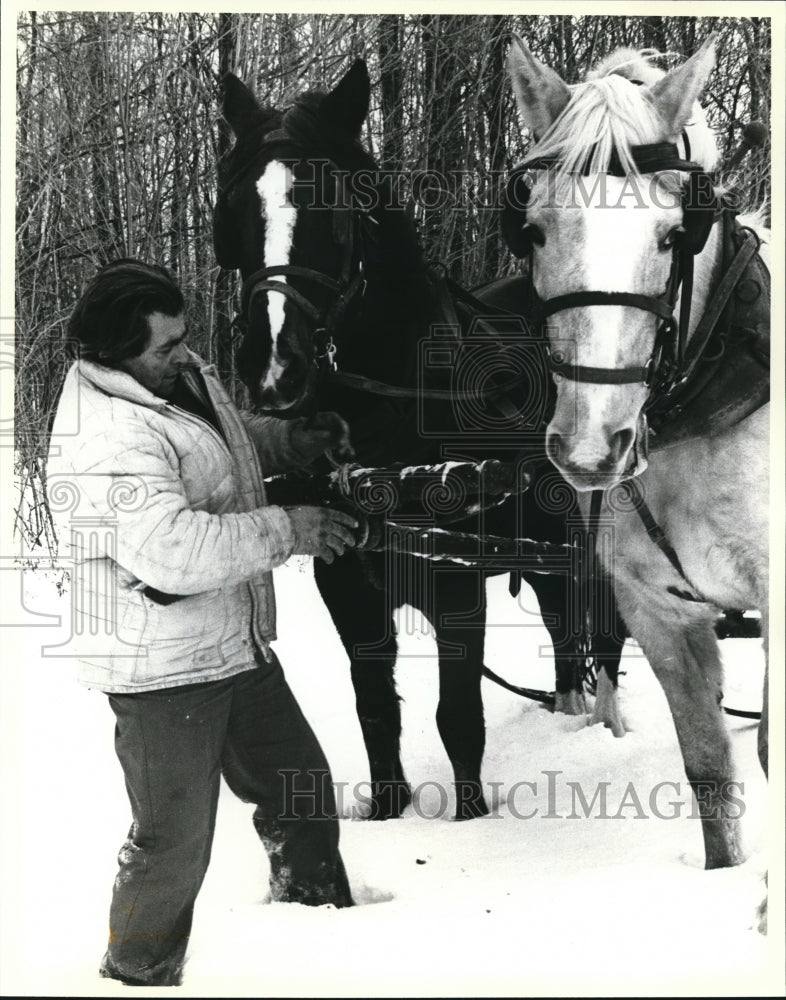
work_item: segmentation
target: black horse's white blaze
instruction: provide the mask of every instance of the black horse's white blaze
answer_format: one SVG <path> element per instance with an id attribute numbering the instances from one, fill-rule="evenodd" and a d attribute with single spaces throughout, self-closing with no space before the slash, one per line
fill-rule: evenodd
<path id="1" fill-rule="evenodd" d="M 264 226 L 264 246 L 263 257 L 266 267 L 290 263 L 296 215 L 296 209 L 289 197 L 293 183 L 292 169 L 279 161 L 271 160 L 255 185 L 261 201 L 261 210 Z M 282 294 L 270 291 L 266 294 L 271 343 L 270 363 L 261 382 L 261 389 L 275 390 L 286 366 L 279 348 L 279 340 L 284 329 L 286 297 Z M 282 275 L 276 279 L 286 284 L 286 277 Z"/>

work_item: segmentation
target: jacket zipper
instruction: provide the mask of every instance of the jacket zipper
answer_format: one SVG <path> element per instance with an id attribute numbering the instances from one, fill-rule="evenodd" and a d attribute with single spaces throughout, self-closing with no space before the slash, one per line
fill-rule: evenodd
<path id="1" fill-rule="evenodd" d="M 254 589 L 248 581 L 247 585 L 252 605 L 252 619 L 251 623 L 252 633 L 266 661 L 270 663 L 271 655 L 269 643 L 262 633 L 259 618 L 259 606 Z M 232 453 L 226 440 L 210 422 L 187 410 L 171 402 L 166 402 L 171 409 L 196 421 L 201 425 L 209 429 L 228 455 L 233 465 L 237 464 L 236 459 Z M 208 401 L 215 414 L 215 409 L 208 395 Z M 269 603 L 272 603 L 273 597 L 272 592 L 268 599 Z M 264 479 L 260 468 L 260 477 Z"/>
<path id="2" fill-rule="evenodd" d="M 189 418 L 198 422 L 202 426 L 208 428 L 218 440 L 224 450 L 234 462 L 234 458 L 225 439 L 212 423 L 200 417 L 192 412 L 173 403 L 167 401 L 167 406 L 177 413 L 186 415 Z"/>

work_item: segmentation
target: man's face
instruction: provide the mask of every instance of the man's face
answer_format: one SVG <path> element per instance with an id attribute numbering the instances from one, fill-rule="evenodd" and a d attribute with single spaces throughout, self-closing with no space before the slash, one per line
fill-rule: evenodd
<path id="1" fill-rule="evenodd" d="M 133 376 L 139 383 L 159 397 L 169 398 L 173 391 L 178 373 L 186 366 L 188 358 L 185 345 L 186 332 L 183 314 L 172 317 L 156 312 L 147 317 L 150 330 L 150 338 L 146 349 L 137 357 L 126 359 L 118 363 L 119 368 Z"/>

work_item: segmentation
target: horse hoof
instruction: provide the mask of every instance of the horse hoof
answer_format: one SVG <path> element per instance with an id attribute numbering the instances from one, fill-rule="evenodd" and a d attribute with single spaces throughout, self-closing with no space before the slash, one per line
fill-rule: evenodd
<path id="1" fill-rule="evenodd" d="M 601 670 L 599 674 L 595 703 L 589 725 L 597 725 L 602 724 L 605 728 L 610 729 L 615 738 L 623 738 L 626 732 L 619 709 L 618 689 L 613 686 L 607 675 L 605 670 Z"/>
<path id="2" fill-rule="evenodd" d="M 618 713 L 608 718 L 601 713 L 593 712 L 589 722 L 590 726 L 602 725 L 607 729 L 609 729 L 615 738 L 623 738 L 626 734 L 626 730 Z"/>
<path id="3" fill-rule="evenodd" d="M 482 792 L 480 781 L 456 782 L 456 809 L 454 818 L 457 822 L 481 817 L 489 814 L 489 810 Z"/>
<path id="4" fill-rule="evenodd" d="M 460 809 L 458 807 L 453 820 L 460 822 L 482 817 L 488 815 L 490 811 L 484 800 L 480 800 L 482 801 L 469 804 L 464 803 Z"/>
<path id="5" fill-rule="evenodd" d="M 768 931 L 768 901 L 766 895 L 757 909 L 757 929 L 759 933 L 766 936 Z"/>
<path id="6" fill-rule="evenodd" d="M 766 936 L 768 932 L 768 896 L 767 892 L 768 882 L 768 874 L 765 872 L 764 880 L 765 894 L 761 902 L 757 908 L 757 929 L 759 933 Z"/>
<path id="7" fill-rule="evenodd" d="M 571 691 L 564 693 L 555 692 L 554 712 L 558 714 L 564 714 L 574 716 L 578 716 L 586 714 L 587 710 L 584 696 L 581 692 L 575 691 Z"/>
<path id="8" fill-rule="evenodd" d="M 412 790 L 408 782 L 381 782 L 375 784 L 370 803 L 371 811 L 367 818 L 371 820 L 379 821 L 400 818 L 404 810 L 412 803 Z"/>

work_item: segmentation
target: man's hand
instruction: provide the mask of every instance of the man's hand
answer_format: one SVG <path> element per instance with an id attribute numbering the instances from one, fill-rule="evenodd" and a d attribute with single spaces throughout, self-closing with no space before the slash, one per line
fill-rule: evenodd
<path id="1" fill-rule="evenodd" d="M 350 459 L 354 457 L 354 451 L 350 443 L 349 428 L 347 424 L 339 414 L 332 412 L 316 413 L 312 418 L 303 418 L 293 421 L 290 439 L 290 444 L 303 458 L 303 464 L 309 464 L 328 450 L 334 451 L 338 458 Z"/>
<path id="2" fill-rule="evenodd" d="M 356 541 L 351 529 L 358 529 L 358 522 L 350 515 L 342 511 L 319 507 L 308 506 L 284 507 L 291 521 L 295 538 L 293 554 L 308 555 L 321 558 L 327 563 L 332 563 L 335 555 L 342 555 L 347 547 L 355 547 Z"/>

